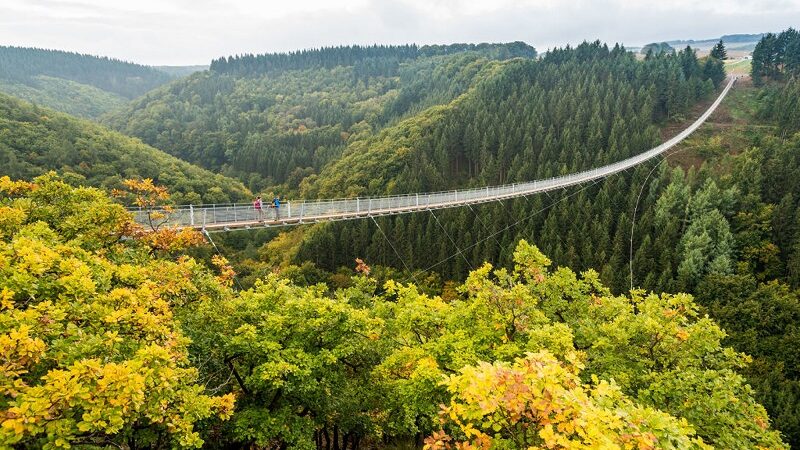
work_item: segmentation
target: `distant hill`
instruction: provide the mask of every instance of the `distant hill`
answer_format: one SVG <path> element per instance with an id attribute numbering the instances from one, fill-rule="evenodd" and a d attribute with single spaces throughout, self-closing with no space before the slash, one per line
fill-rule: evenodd
<path id="1" fill-rule="evenodd" d="M 209 65 L 191 65 L 189 66 L 154 66 L 152 67 L 167 74 L 174 78 L 184 77 L 192 74 L 198 72 L 204 71 L 209 69 Z"/>
<path id="2" fill-rule="evenodd" d="M 105 112 L 120 106 L 127 101 L 171 80 L 173 76 L 166 72 L 150 67 L 114 59 L 62 51 L 31 48 L 0 46 L 0 91 L 65 112 L 83 117 L 94 118 Z"/>
<path id="3" fill-rule="evenodd" d="M 756 34 L 736 34 L 724 35 L 718 38 L 714 38 L 695 40 L 691 39 L 687 40 L 679 40 L 667 41 L 668 44 L 677 48 L 682 48 L 688 45 L 695 49 L 704 50 L 708 50 L 721 40 L 729 50 L 735 50 L 752 51 L 756 44 L 764 35 L 764 33 Z"/>
<path id="4" fill-rule="evenodd" d="M 40 107 L 0 93 L 0 161 L 1 173 L 15 179 L 29 179 L 51 170 L 55 170 L 78 183 L 110 189 L 121 187 L 120 183 L 124 178 L 139 177 L 153 178 L 157 183 L 167 186 L 177 203 L 200 202 L 222 203 L 239 200 L 249 200 L 250 193 L 240 182 L 207 171 L 180 160 L 145 144 L 138 140 L 107 129 L 99 124 Z"/>
<path id="5" fill-rule="evenodd" d="M 57 78 L 43 75 L 37 75 L 23 83 L 5 79 L 0 79 L 0 91 L 31 102 L 49 107 L 76 116 L 86 118 L 94 118 L 106 112 L 121 107 L 130 100 L 117 94 L 105 91 L 96 87 L 61 78 Z"/>
<path id="6" fill-rule="evenodd" d="M 237 175 L 252 189 L 286 183 L 294 187 L 304 178 L 321 170 L 328 162 L 339 157 L 350 140 L 366 135 L 431 106 L 446 103 L 461 94 L 497 60 L 536 55 L 536 50 L 524 43 L 503 44 L 457 44 L 445 46 L 353 46 L 301 51 L 284 54 L 244 55 L 218 59 L 212 62 L 210 70 L 194 74 L 157 89 L 104 117 L 103 121 L 123 133 L 139 137 L 146 142 L 169 153 L 208 169 Z"/>
<path id="7" fill-rule="evenodd" d="M 724 35 L 720 38 L 724 42 L 733 44 L 738 43 L 751 42 L 760 40 L 766 33 L 759 33 L 757 34 L 740 34 Z"/>
<path id="8" fill-rule="evenodd" d="M 652 51 L 653 55 L 658 55 L 664 53 L 670 54 L 674 54 L 675 50 L 672 46 L 665 42 L 659 43 L 651 43 L 644 46 L 640 51 L 642 54 L 646 54 Z"/>
<path id="9" fill-rule="evenodd" d="M 395 73 L 399 63 L 423 57 L 450 55 L 466 52 L 476 52 L 493 59 L 507 59 L 515 57 L 535 58 L 537 54 L 533 47 L 523 42 L 491 43 L 472 44 L 460 43 L 445 45 L 428 45 L 420 47 L 413 44 L 394 46 L 381 45 L 363 46 L 357 45 L 308 49 L 285 53 L 271 53 L 256 55 L 249 54 L 220 58 L 212 61 L 210 68 L 213 72 L 239 75 L 275 73 L 291 70 L 343 67 L 353 66 L 360 72 L 365 72 L 369 75 L 385 75 Z"/>

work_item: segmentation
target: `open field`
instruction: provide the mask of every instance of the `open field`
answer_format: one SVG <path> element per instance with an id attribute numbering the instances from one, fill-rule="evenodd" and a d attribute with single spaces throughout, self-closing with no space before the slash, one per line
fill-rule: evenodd
<path id="1" fill-rule="evenodd" d="M 725 69 L 728 74 L 737 75 L 749 75 L 751 68 L 751 59 L 731 59 L 725 61 Z"/>

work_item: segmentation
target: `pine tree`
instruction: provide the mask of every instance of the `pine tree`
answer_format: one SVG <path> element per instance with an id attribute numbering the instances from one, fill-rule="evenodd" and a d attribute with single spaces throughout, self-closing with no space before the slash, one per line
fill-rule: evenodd
<path id="1" fill-rule="evenodd" d="M 710 53 L 711 57 L 719 60 L 723 60 L 727 58 L 727 54 L 725 46 L 721 39 L 712 49 Z"/>

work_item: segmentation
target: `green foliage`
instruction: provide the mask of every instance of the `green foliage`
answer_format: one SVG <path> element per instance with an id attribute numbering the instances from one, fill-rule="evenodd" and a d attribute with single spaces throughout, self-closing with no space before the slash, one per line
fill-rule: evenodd
<path id="1" fill-rule="evenodd" d="M 381 295 L 372 279 L 357 275 L 349 288 L 328 292 L 321 286 L 302 288 L 271 275 L 230 302 L 206 304 L 187 313 L 181 319 L 193 341 L 194 351 L 218 361 L 205 369 L 214 374 L 228 364 L 240 398 L 225 445 L 259 445 L 324 448 L 328 445 L 357 447 L 361 439 L 399 439 L 417 434 L 431 434 L 439 428 L 438 404 L 450 404 L 444 415 L 455 422 L 445 428 L 469 440 L 522 438 L 507 429 L 528 430 L 528 444 L 584 433 L 601 442 L 617 440 L 684 447 L 691 442 L 725 447 L 782 446 L 777 434 L 762 427 L 769 422 L 765 410 L 754 401 L 752 393 L 735 371 L 747 358 L 721 345 L 724 332 L 708 318 L 700 316 L 690 296 L 634 293 L 631 297 L 611 296 L 592 270 L 579 277 L 568 269 L 549 270 L 549 261 L 539 250 L 523 241 L 515 249 L 515 270 L 494 269 L 488 264 L 472 272 L 453 299 L 422 294 L 415 286 L 388 281 Z M 511 414 L 488 411 L 494 395 Z M 428 441 L 430 446 L 451 442 L 439 432 Z M 637 429 L 609 417 L 636 417 Z M 548 410 L 556 417 L 541 423 Z M 555 431 L 546 424 L 565 422 Z M 224 375 L 218 375 L 210 383 L 223 382 Z M 517 370 L 532 371 L 529 379 Z M 523 389 L 518 383 L 533 383 Z"/>
<path id="2" fill-rule="evenodd" d="M 710 52 L 709 56 L 718 60 L 723 60 L 727 58 L 727 52 L 724 43 L 722 39 L 714 46 Z"/>
<path id="3" fill-rule="evenodd" d="M 698 301 L 709 309 L 726 329 L 729 335 L 727 342 L 753 356 L 754 361 L 744 373 L 756 391 L 756 397 L 770 412 L 776 427 L 784 432 L 790 445 L 798 446 L 798 416 L 797 403 L 800 399 L 800 358 L 795 350 L 800 344 L 797 325 L 800 321 L 800 296 L 786 285 L 775 281 L 760 283 L 752 275 L 709 276 L 698 288 Z"/>
<path id="4" fill-rule="evenodd" d="M 762 37 L 753 51 L 751 74 L 754 83 L 760 84 L 766 79 L 781 80 L 800 76 L 800 33 L 792 27 L 778 34 L 768 33 Z"/>
<path id="5" fill-rule="evenodd" d="M 759 115 L 763 118 L 775 121 L 778 125 L 783 133 L 788 134 L 792 134 L 800 131 L 800 78 L 789 81 L 784 85 L 770 86 L 762 91 L 760 96 Z"/>
<path id="6" fill-rule="evenodd" d="M 249 200 L 251 194 L 240 182 L 209 172 L 165 154 L 134 139 L 106 129 L 99 125 L 50 110 L 37 107 L 22 101 L 0 94 L 0 164 L 3 175 L 30 180 L 34 177 L 55 169 L 76 183 L 102 187 L 108 189 L 121 188 L 124 178 L 151 178 L 160 184 L 165 185 L 174 193 L 173 200 L 179 203 L 204 201 L 211 202 L 228 202 L 236 200 Z"/>
<path id="7" fill-rule="evenodd" d="M 42 105 L 63 112 L 73 115 L 86 118 L 96 118 L 106 112 L 123 106 L 127 101 L 124 97 L 87 85 L 68 80 L 45 76 L 38 76 L 24 83 L 0 80 L 0 91 L 36 104 Z"/>
<path id="8" fill-rule="evenodd" d="M 725 66 L 722 60 L 710 57 L 705 59 L 703 66 L 703 74 L 704 78 L 712 80 L 714 86 L 719 87 L 725 79 Z"/>
<path id="9" fill-rule="evenodd" d="M 518 449 L 521 430 L 529 444 L 562 445 L 580 442 L 630 444 L 639 448 L 696 446 L 785 448 L 766 415 L 737 371 L 747 358 L 720 343 L 725 334 L 711 319 L 701 316 L 690 296 L 634 292 L 629 296 L 613 296 L 592 270 L 579 275 L 566 268 L 550 270 L 550 259 L 524 240 L 516 246 L 512 271 L 481 265 L 446 299 L 426 294 L 413 285 L 387 281 L 380 290 L 363 263 L 348 287 L 330 291 L 322 285 L 302 287 L 270 274 L 247 291 L 231 292 L 231 269 L 221 257 L 212 262 L 221 271 L 217 276 L 191 258 L 155 259 L 143 240 L 120 240 L 131 220 L 124 210 L 94 188 L 73 188 L 50 175 L 28 183 L 0 178 L 0 343 L 2 347 L 0 407 L 4 410 L 0 443 L 53 448 L 73 445 L 142 447 L 245 446 L 300 448 L 359 448 L 362 442 L 406 440 L 430 434 L 429 445 L 454 439 L 503 442 Z M 440 405 L 449 405 L 445 416 L 440 416 Z M 497 398 L 496 406 L 478 400 Z"/>
<path id="10" fill-rule="evenodd" d="M 646 45 L 641 48 L 641 53 L 649 57 L 657 56 L 663 54 L 675 54 L 675 49 L 666 42 L 662 42 L 660 43 L 651 43 Z"/>
<path id="11" fill-rule="evenodd" d="M 128 98 L 134 98 L 170 80 L 170 76 L 153 68 L 114 59 L 61 51 L 18 47 L 0 46 L 0 79 L 26 84 L 36 87 L 38 75 L 72 81 L 84 85 L 92 86 L 104 91 Z"/>
<path id="12" fill-rule="evenodd" d="M 128 107 L 105 118 L 105 122 L 125 133 L 139 137 L 149 144 L 204 167 L 238 176 L 254 191 L 276 184 L 286 183 L 288 188 L 297 190 L 304 178 L 312 178 L 327 164 L 337 159 L 350 141 L 361 141 L 398 117 L 414 114 L 427 107 L 451 101 L 485 73 L 484 68 L 491 63 L 483 51 L 456 52 L 452 55 L 397 59 L 400 53 L 412 48 L 343 47 L 291 54 L 248 56 L 227 59 L 230 70 L 222 70 L 220 59 L 210 72 L 198 73 L 163 87 L 134 102 Z M 389 52 L 389 56 L 364 58 L 355 54 L 362 52 L 379 54 Z M 372 67 L 370 61 L 381 66 Z"/>

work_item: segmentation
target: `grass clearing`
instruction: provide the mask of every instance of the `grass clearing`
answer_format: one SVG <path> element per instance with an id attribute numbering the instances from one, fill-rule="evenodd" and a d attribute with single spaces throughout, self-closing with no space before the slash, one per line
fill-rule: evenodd
<path id="1" fill-rule="evenodd" d="M 749 75 L 751 70 L 751 59 L 736 59 L 734 60 L 727 60 L 724 62 L 724 66 L 727 73 L 733 75 Z"/>
<path id="2" fill-rule="evenodd" d="M 753 144 L 755 135 L 760 133 L 759 129 L 775 127 L 763 123 L 755 117 L 758 109 L 758 89 L 754 88 L 748 77 L 739 81 L 735 87 L 731 90 L 717 110 L 705 124 L 667 155 L 671 166 L 680 166 L 687 170 L 693 166 L 698 168 L 706 161 L 720 157 L 726 154 L 735 155 L 744 151 Z"/>

